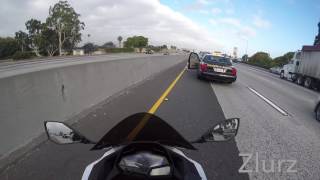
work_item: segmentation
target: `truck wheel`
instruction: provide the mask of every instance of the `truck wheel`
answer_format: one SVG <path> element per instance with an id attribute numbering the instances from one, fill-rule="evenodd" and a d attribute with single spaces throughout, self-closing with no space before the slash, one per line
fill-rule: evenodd
<path id="1" fill-rule="evenodd" d="M 295 75 L 291 75 L 291 78 L 292 82 L 296 82 L 297 80 L 297 75 L 293 74 Z"/>
<path id="2" fill-rule="evenodd" d="M 283 70 L 280 74 L 280 78 L 283 79 L 284 79 L 284 74 Z"/>
<path id="3" fill-rule="evenodd" d="M 314 81 L 312 87 L 313 89 L 319 91 L 320 87 L 320 85 L 319 81 Z"/>
<path id="4" fill-rule="evenodd" d="M 320 106 L 318 103 L 316 110 L 315 109 L 316 120 L 320 121 Z"/>
<path id="5" fill-rule="evenodd" d="M 302 85 L 304 82 L 304 80 L 302 76 L 299 76 L 297 79 L 296 83 L 299 85 Z"/>
<path id="6" fill-rule="evenodd" d="M 311 88 L 312 83 L 312 79 L 308 77 L 307 77 L 304 82 L 304 87 L 309 88 Z"/>

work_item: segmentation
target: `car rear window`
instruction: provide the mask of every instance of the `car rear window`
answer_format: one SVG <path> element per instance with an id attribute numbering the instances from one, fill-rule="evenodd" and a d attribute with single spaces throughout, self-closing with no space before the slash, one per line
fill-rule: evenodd
<path id="1" fill-rule="evenodd" d="M 220 65 L 227 66 L 231 66 L 232 64 L 229 58 L 217 56 L 208 55 L 204 57 L 203 62 L 210 64 Z"/>

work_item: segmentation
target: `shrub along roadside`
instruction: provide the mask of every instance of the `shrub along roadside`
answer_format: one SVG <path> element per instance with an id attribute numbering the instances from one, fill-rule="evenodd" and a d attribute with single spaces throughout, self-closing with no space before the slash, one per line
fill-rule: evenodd
<path id="1" fill-rule="evenodd" d="M 262 52 L 258 52 L 249 58 L 248 62 L 243 62 L 245 63 L 256 66 L 268 69 L 272 67 L 279 66 L 281 67 L 289 62 L 292 58 L 294 54 L 294 52 L 289 52 L 285 54 L 282 56 L 277 57 L 273 59 L 270 57 L 268 53 Z"/>
<path id="2" fill-rule="evenodd" d="M 28 51 L 20 52 L 22 51 L 17 51 L 12 57 L 13 60 L 16 60 L 29 59 L 37 56 L 36 55 L 34 52 Z"/>
<path id="3" fill-rule="evenodd" d="M 0 62 L 3 59 L 8 59 L 13 56 L 15 52 L 19 50 L 19 47 L 17 42 L 14 38 L 8 37 L 0 37 Z"/>

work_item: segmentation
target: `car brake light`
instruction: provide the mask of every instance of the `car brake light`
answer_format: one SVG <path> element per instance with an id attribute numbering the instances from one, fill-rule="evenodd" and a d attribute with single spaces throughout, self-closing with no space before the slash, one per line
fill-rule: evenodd
<path id="1" fill-rule="evenodd" d="M 203 63 L 200 64 L 200 69 L 202 72 L 207 71 L 207 64 Z"/>
<path id="2" fill-rule="evenodd" d="M 232 76 L 236 76 L 237 74 L 237 69 L 236 68 L 232 68 L 232 73 L 231 71 Z"/>

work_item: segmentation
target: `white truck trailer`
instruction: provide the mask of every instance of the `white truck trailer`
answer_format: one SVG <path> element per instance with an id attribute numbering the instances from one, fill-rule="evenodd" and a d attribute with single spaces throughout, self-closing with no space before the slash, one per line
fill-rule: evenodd
<path id="1" fill-rule="evenodd" d="M 280 78 L 285 79 L 292 80 L 292 81 L 297 83 L 297 84 L 305 86 L 307 88 L 315 88 L 320 89 L 320 46 L 303 46 L 302 50 L 300 51 L 295 52 L 295 53 L 292 59 L 289 63 L 289 64 L 284 65 L 280 72 Z"/>

